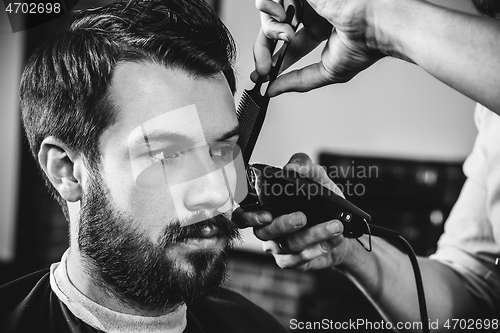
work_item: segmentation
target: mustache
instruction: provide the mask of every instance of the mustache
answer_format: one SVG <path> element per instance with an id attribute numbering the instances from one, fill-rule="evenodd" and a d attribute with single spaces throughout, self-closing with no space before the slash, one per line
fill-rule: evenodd
<path id="1" fill-rule="evenodd" d="M 239 229 L 235 223 L 229 218 L 223 214 L 220 214 L 206 219 L 200 220 L 200 214 L 196 214 L 192 219 L 200 222 L 190 224 L 182 223 L 177 219 L 165 227 L 165 229 L 160 239 L 160 244 L 166 246 L 173 243 L 180 242 L 187 238 L 202 238 L 203 231 L 206 227 L 217 229 L 216 237 L 217 237 L 229 240 L 239 239 L 240 236 Z"/>

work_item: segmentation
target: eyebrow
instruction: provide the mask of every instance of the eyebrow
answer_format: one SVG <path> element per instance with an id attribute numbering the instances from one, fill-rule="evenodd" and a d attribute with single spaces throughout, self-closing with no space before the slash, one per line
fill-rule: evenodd
<path id="1" fill-rule="evenodd" d="M 195 142 L 187 136 L 177 133 L 167 132 L 156 130 L 150 131 L 146 133 L 143 127 L 142 136 L 134 138 L 133 142 L 140 145 L 145 143 L 148 145 L 152 143 L 161 143 L 166 141 L 177 142 L 182 142 L 190 144 L 194 144 Z M 215 142 L 225 141 L 233 137 L 240 135 L 240 129 L 237 124 L 234 128 L 222 134 L 222 135 L 215 139 Z"/>
<path id="2" fill-rule="evenodd" d="M 141 144 L 145 142 L 148 144 L 153 143 L 162 143 L 168 141 L 173 142 L 194 143 L 194 141 L 188 137 L 184 135 L 176 133 L 170 133 L 159 131 L 151 131 L 147 132 L 143 129 L 141 137 L 135 138 L 134 143 Z"/>
<path id="3" fill-rule="evenodd" d="M 227 132 L 223 134 L 218 138 L 214 141 L 218 142 L 221 141 L 225 141 L 235 136 L 239 136 L 240 134 L 240 129 L 239 125 L 236 125 L 234 128 Z"/>

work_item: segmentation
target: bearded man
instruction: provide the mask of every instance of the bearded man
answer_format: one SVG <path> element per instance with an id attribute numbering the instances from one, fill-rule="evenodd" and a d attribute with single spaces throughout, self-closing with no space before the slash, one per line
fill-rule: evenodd
<path id="1" fill-rule="evenodd" d="M 230 219 L 237 201 L 246 194 L 237 192 L 238 171 L 243 165 L 236 144 L 239 133 L 234 103 L 235 79 L 233 70 L 234 44 L 228 31 L 208 5 L 202 0 L 149 0 L 120 2 L 80 13 L 68 31 L 55 35 L 32 55 L 23 72 L 20 91 L 23 123 L 31 149 L 55 198 L 59 201 L 70 224 L 70 246 L 61 259 L 48 270 L 36 272 L 0 288 L 0 332 L 285 332 L 284 328 L 270 315 L 240 295 L 220 287 L 224 279 L 228 249 L 238 237 L 238 229 Z"/>

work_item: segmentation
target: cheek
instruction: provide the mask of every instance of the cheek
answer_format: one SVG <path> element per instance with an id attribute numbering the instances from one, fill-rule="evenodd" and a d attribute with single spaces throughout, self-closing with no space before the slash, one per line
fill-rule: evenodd
<path id="1" fill-rule="evenodd" d="M 157 239 L 157 235 L 164 229 L 165 225 L 169 224 L 176 216 L 174 203 L 168 185 L 162 180 L 158 180 L 156 188 L 145 188 L 138 185 L 134 179 L 131 169 L 129 173 L 125 172 L 120 173 L 116 172 L 114 177 L 109 173 L 110 176 L 106 177 L 106 184 L 110 201 L 119 212 L 127 215 L 133 219 L 137 229 L 151 235 L 152 239 Z"/>
<path id="2" fill-rule="evenodd" d="M 130 214 L 141 224 L 156 225 L 161 228 L 165 226 L 166 223 L 170 223 L 173 218 L 175 218 L 175 210 L 173 201 L 167 186 L 162 186 L 159 188 L 154 190 L 141 188 L 133 185 L 127 204 L 128 205 Z"/>
<path id="3" fill-rule="evenodd" d="M 238 154 L 233 161 L 225 166 L 224 169 L 226 173 L 233 198 L 235 202 L 239 204 L 246 197 L 248 193 L 247 180 L 246 175 L 246 171 L 242 156 L 241 154 Z"/>

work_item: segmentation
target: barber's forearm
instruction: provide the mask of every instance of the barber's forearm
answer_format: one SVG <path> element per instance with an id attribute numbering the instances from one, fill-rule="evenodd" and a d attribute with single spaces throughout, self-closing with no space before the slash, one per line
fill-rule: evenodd
<path id="1" fill-rule="evenodd" d="M 411 265 L 407 257 L 402 253 L 391 245 L 380 239 L 373 237 L 372 242 L 373 252 L 366 252 L 361 248 L 354 252 L 351 257 L 338 267 L 349 276 L 367 296 L 382 313 L 386 319 L 392 322 L 399 321 L 419 321 L 417 295 Z"/>
<path id="2" fill-rule="evenodd" d="M 417 64 L 429 73 L 453 88 L 500 114 L 500 36 L 500 20 L 493 19 L 452 11 L 423 1 L 409 0 L 383 0 L 374 2 L 372 20 L 368 23 L 372 25 L 371 34 L 374 38 L 373 44 L 386 54 L 410 61 Z"/>
<path id="3" fill-rule="evenodd" d="M 413 270 L 408 256 L 379 238 L 373 238 L 373 252 L 356 251 L 353 256 L 339 267 L 355 282 L 382 313 L 386 319 L 393 323 L 400 322 L 416 322 L 421 321 L 415 281 Z M 448 267 L 434 260 L 419 258 L 419 263 L 422 274 L 427 303 L 429 317 L 433 323 L 437 318 L 442 326 L 447 319 L 470 318 L 480 317 L 479 307 L 475 305 L 475 301 L 465 287 L 456 273 Z"/>

